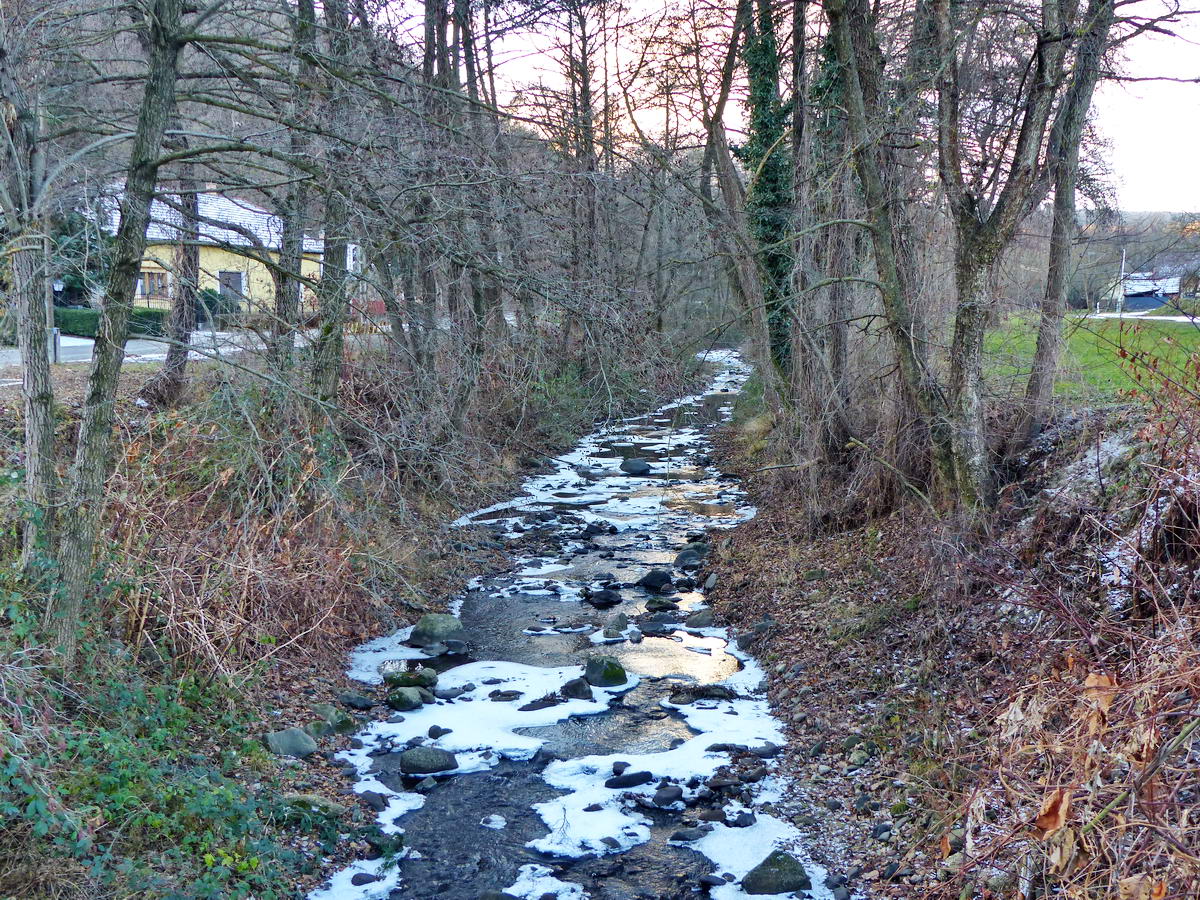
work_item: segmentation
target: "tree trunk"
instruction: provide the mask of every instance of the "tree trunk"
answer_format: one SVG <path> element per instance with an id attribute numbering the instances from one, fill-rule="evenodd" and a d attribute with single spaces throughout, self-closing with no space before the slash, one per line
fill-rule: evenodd
<path id="1" fill-rule="evenodd" d="M 303 287 L 301 279 L 307 198 L 307 180 L 300 178 L 287 188 L 282 210 L 278 211 L 282 226 L 278 269 L 274 274 L 274 317 L 271 358 L 276 368 L 282 372 L 292 366 L 297 323 L 299 319 Z M 313 65 L 306 59 L 314 52 L 315 32 L 315 12 L 312 0 L 298 0 L 293 25 L 293 42 L 300 58 L 297 64 L 298 84 L 292 87 L 290 111 L 294 117 L 307 111 Z M 309 152 L 309 137 L 302 129 L 290 129 L 289 148 L 294 159 L 304 158 Z"/>
<path id="2" fill-rule="evenodd" d="M 27 572 L 34 574 L 39 554 L 52 555 L 54 550 L 56 493 L 54 393 L 48 354 L 48 312 L 45 297 L 48 260 L 45 256 L 40 235 L 27 233 L 17 238 L 11 258 L 13 287 L 17 300 L 18 322 L 18 339 L 23 366 L 22 381 L 25 424 L 26 499 L 29 505 L 23 537 L 23 560 Z"/>
<path id="3" fill-rule="evenodd" d="M 321 273 L 317 288 L 319 323 L 319 331 L 313 347 L 312 380 L 314 396 L 326 403 L 336 403 L 344 352 L 344 331 L 349 309 L 349 212 L 346 198 L 335 181 L 343 176 L 341 163 L 346 159 L 345 151 L 336 146 L 330 152 L 329 180 L 325 187 L 324 241 Z M 350 54 L 349 20 L 345 3 L 340 0 L 327 0 L 324 6 L 331 56 L 340 64 L 347 64 Z M 334 83 L 328 87 L 329 95 L 325 118 L 327 126 L 336 128 L 343 116 L 348 100 L 343 85 Z"/>
<path id="4" fill-rule="evenodd" d="M 956 260 L 957 307 L 950 360 L 949 389 L 949 408 L 946 414 L 953 455 L 953 491 L 958 500 L 965 505 L 991 504 L 993 489 L 982 388 L 982 362 L 983 342 L 991 307 L 990 272 L 993 256 L 968 241 L 960 242 Z"/>
<path id="5" fill-rule="evenodd" d="M 336 402 L 344 351 L 344 330 L 348 315 L 349 295 L 349 244 L 346 236 L 347 218 L 344 200 L 334 188 L 327 199 L 321 273 L 317 288 L 319 329 L 313 350 L 312 380 L 314 394 L 319 400 L 329 403 Z"/>
<path id="6" fill-rule="evenodd" d="M 1090 25 L 1080 43 L 1071 84 L 1051 138 L 1049 163 L 1055 168 L 1054 204 L 1046 287 L 1042 300 L 1037 343 L 1023 408 L 1010 443 L 1010 452 L 1016 453 L 1026 448 L 1042 430 L 1051 401 L 1063 342 L 1062 325 L 1067 303 L 1068 276 L 1071 263 L 1071 249 L 1078 229 L 1075 198 L 1080 160 L 1080 146 L 1100 68 L 1100 64 L 1114 17 L 1114 0 L 1090 0 L 1085 20 Z"/>
<path id="7" fill-rule="evenodd" d="M 149 400 L 169 406 L 175 406 L 183 395 L 190 341 L 197 324 L 199 265 L 199 183 L 190 177 L 180 182 L 178 199 L 182 212 L 181 240 L 176 252 L 172 304 L 167 324 L 167 337 L 169 341 L 163 367 L 155 378 L 149 381 L 141 393 Z"/>
<path id="8" fill-rule="evenodd" d="M 781 63 L 770 0 L 754 0 L 754 13 L 743 14 L 747 23 L 745 47 L 741 50 L 747 73 L 749 125 L 746 143 L 738 155 L 752 172 L 746 199 L 748 222 L 757 246 L 759 267 L 763 274 L 763 295 L 770 357 L 782 389 L 780 399 L 790 406 L 794 350 L 792 346 L 793 316 L 791 289 L 793 258 L 789 236 L 794 212 L 790 160 L 785 144 L 789 133 L 789 123 L 779 90 Z"/>
<path id="9" fill-rule="evenodd" d="M 884 313 L 895 348 L 903 396 L 911 398 L 924 427 L 918 430 L 927 437 L 936 482 L 952 482 L 955 474 L 953 446 L 945 418 L 943 401 L 928 355 L 924 323 L 914 304 L 915 288 L 904 247 L 908 224 L 903 215 L 909 200 L 897 194 L 896 161 L 891 148 L 880 145 L 871 122 L 886 122 L 886 113 L 880 107 L 882 92 L 882 57 L 877 46 L 869 42 L 871 12 L 863 0 L 831 0 L 825 5 L 830 21 L 833 50 L 841 66 L 849 135 L 851 140 L 856 172 L 866 211 Z"/>
<path id="10" fill-rule="evenodd" d="M 1077 230 L 1075 196 L 1078 168 L 1078 145 L 1062 163 L 1055 180 L 1055 193 L 1046 286 L 1041 304 L 1038 334 L 1031 372 L 1026 388 L 1024 405 L 1013 433 L 1011 451 L 1020 451 L 1035 439 L 1043 427 L 1057 375 L 1063 340 L 1062 325 L 1067 302 L 1068 274 L 1071 262 L 1071 251 Z"/>
<path id="11" fill-rule="evenodd" d="M 11 283 L 16 309 L 18 342 L 23 362 L 22 389 L 25 423 L 25 493 L 29 508 L 23 535 L 22 562 L 27 573 L 34 576 L 37 553 L 44 552 L 52 556 L 55 546 L 56 493 L 54 395 L 47 347 L 53 323 L 46 292 L 50 265 L 46 224 L 35 204 L 45 185 L 46 164 L 35 98 L 31 98 L 18 67 L 20 48 L 9 45 L 12 34 L 7 25 L 0 29 L 0 152 L 0 192 L 9 199 L 4 232 L 13 240 L 7 248 L 11 269 Z"/>
<path id="12" fill-rule="evenodd" d="M 162 142 L 171 112 L 181 46 L 176 38 L 180 31 L 183 0 L 153 0 L 145 17 L 149 57 L 138 118 L 129 158 L 116 235 L 86 393 L 76 453 L 63 509 L 64 528 L 59 549 L 61 589 L 54 594 L 47 610 L 47 625 L 54 635 L 66 666 L 73 664 L 84 599 L 88 591 L 109 466 L 116 393 L 136 285 L 144 252 Z"/>

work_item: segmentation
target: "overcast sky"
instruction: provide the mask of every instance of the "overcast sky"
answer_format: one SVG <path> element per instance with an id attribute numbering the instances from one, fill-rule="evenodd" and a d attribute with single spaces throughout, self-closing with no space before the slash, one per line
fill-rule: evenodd
<path id="1" fill-rule="evenodd" d="M 1120 208 L 1131 211 L 1177 211 L 1200 212 L 1200 83 L 1145 82 L 1128 84 L 1104 83 L 1095 97 L 1096 122 L 1111 145 L 1110 168 L 1116 179 Z M 1192 16 L 1189 21 L 1177 27 L 1180 38 L 1143 35 L 1131 43 L 1125 68 L 1127 74 L 1140 77 L 1163 76 L 1200 79 L 1200 17 Z M 1182 0 L 1182 7 L 1200 10 L 1200 0 Z"/>

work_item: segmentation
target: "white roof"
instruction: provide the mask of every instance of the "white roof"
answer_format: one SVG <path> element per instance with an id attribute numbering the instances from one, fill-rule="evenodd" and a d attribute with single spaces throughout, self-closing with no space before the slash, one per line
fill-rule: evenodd
<path id="1" fill-rule="evenodd" d="M 1177 294 L 1180 290 L 1180 279 L 1179 275 L 1155 278 L 1153 272 L 1145 272 L 1141 273 L 1130 273 L 1125 276 L 1124 287 L 1125 296 L 1148 294 Z"/>
<path id="2" fill-rule="evenodd" d="M 212 223 L 228 223 L 253 234 L 266 249 L 279 251 L 282 239 L 283 223 L 280 218 L 244 200 L 213 192 L 202 192 L 197 195 L 201 221 L 198 227 L 200 242 L 211 245 L 252 248 L 255 243 L 237 229 L 224 228 Z M 181 240 L 182 216 L 177 209 L 160 200 L 153 200 L 151 207 L 151 222 L 147 230 L 147 243 L 174 243 Z M 323 252 L 323 240 L 305 235 L 303 245 L 305 253 L 319 254 Z M 114 206 L 110 213 L 110 228 L 115 231 L 120 213 Z"/>

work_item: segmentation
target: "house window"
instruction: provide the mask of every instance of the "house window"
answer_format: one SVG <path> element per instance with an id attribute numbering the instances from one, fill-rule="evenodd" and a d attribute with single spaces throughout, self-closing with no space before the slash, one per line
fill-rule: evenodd
<path id="1" fill-rule="evenodd" d="M 244 287 L 243 280 L 243 273 L 239 271 L 221 271 L 218 276 L 219 290 L 222 296 L 232 299 L 240 300 L 243 296 Z"/>
<path id="2" fill-rule="evenodd" d="M 163 271 L 143 270 L 141 274 L 141 294 L 148 299 L 166 299 L 168 295 L 168 280 L 167 273 Z"/>

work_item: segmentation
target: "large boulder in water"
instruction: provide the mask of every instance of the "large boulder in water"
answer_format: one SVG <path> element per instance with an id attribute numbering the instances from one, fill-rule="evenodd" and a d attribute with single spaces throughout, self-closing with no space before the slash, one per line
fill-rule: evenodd
<path id="1" fill-rule="evenodd" d="M 420 619 L 414 628 L 407 642 L 413 646 L 424 647 L 444 643 L 451 640 L 465 640 L 465 633 L 461 622 L 457 617 L 447 614 L 427 614 Z"/>
<path id="2" fill-rule="evenodd" d="M 404 751 L 399 755 L 399 766 L 402 773 L 409 774 L 431 774 L 453 770 L 459 766 L 454 753 L 439 748 L 424 746 L 417 746 Z"/>
<path id="3" fill-rule="evenodd" d="M 672 587 L 673 583 L 670 575 L 667 571 L 660 569 L 653 569 L 636 582 L 637 585 L 651 591 L 658 592 L 662 592 Z"/>
<path id="4" fill-rule="evenodd" d="M 744 891 L 751 895 L 772 895 L 811 890 L 811 881 L 804 867 L 799 860 L 784 851 L 775 850 L 757 866 L 744 876 L 741 883 Z"/>
<path id="5" fill-rule="evenodd" d="M 606 655 L 592 656 L 586 661 L 584 678 L 589 684 L 599 687 L 611 687 L 625 684 L 628 679 L 627 675 L 623 667 L 615 657 Z"/>
<path id="6" fill-rule="evenodd" d="M 621 471 L 631 475 L 638 476 L 649 474 L 651 471 L 651 466 L 646 460 L 638 458 L 631 458 L 623 461 L 619 467 Z"/>

